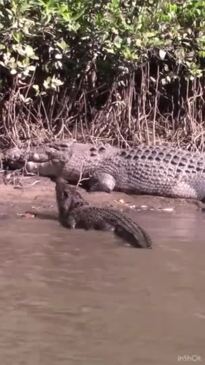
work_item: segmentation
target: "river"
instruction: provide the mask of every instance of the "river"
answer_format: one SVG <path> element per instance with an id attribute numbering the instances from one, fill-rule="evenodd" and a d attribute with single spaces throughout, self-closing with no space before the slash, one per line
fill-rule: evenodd
<path id="1" fill-rule="evenodd" d="M 205 363 L 205 215 L 197 211 L 175 213 L 146 211 L 147 212 L 134 212 L 137 222 L 144 226 L 153 239 L 153 250 L 142 250 L 123 246 L 119 238 L 110 233 L 77 230 L 69 231 L 60 226 L 56 220 L 44 219 L 22 219 L 13 217 L 0 220 L 1 237 L 0 242 L 0 320 L 1 324 L 0 345 L 0 364 L 6 365 L 170 365 L 182 363 Z"/>

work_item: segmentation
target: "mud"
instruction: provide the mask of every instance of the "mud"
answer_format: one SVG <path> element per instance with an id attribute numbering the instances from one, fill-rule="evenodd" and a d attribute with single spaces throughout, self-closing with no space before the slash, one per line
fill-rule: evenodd
<path id="1" fill-rule="evenodd" d="M 10 184 L 6 185 L 2 182 L 2 178 L 0 174 L 0 212 L 1 216 L 13 217 L 27 211 L 32 212 L 35 214 L 48 214 L 49 217 L 56 217 L 55 186 L 53 182 L 50 179 L 41 177 L 21 177 L 19 182 L 13 185 Z M 144 195 L 129 195 L 122 193 L 114 192 L 110 194 L 99 192 L 88 193 L 81 189 L 80 190 L 83 196 L 91 203 L 101 206 L 105 205 L 112 206 L 116 208 L 130 213 L 130 211 L 148 211 L 181 212 L 188 212 L 199 211 L 204 208 L 203 204 L 197 201 L 182 199 L 176 199 Z"/>

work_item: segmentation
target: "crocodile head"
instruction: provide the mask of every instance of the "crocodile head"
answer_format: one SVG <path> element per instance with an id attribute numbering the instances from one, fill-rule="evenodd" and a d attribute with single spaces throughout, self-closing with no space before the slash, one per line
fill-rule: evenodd
<path id="1" fill-rule="evenodd" d="M 66 180 L 61 177 L 59 177 L 55 179 L 56 185 L 56 198 L 60 217 L 67 217 L 70 211 L 75 208 L 83 205 L 87 205 L 88 204 L 83 198 L 80 193 L 76 190 L 76 187 L 70 186 L 67 182 Z"/>
<path id="2" fill-rule="evenodd" d="M 56 194 L 56 199 L 58 207 L 59 212 L 59 216 L 65 216 L 70 211 L 72 203 L 72 194 L 66 188 L 67 185 L 65 180 L 63 178 L 59 177 L 55 179 L 53 179 L 56 183 L 56 188 L 55 186 Z"/>

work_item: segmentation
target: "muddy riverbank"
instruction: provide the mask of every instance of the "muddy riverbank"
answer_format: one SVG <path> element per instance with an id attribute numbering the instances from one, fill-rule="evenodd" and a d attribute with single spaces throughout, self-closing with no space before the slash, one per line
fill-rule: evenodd
<path id="1" fill-rule="evenodd" d="M 34 213 L 35 217 L 46 214 L 52 218 L 56 218 L 55 185 L 50 179 L 42 177 L 20 177 L 20 183 L 13 185 L 5 185 L 0 179 L 0 212 L 1 216 L 18 216 L 26 212 Z M 174 199 L 154 196 L 142 195 L 128 195 L 123 193 L 115 192 L 111 194 L 100 192 L 88 193 L 81 189 L 81 193 L 90 203 L 97 204 L 101 206 L 106 205 L 110 205 L 116 208 L 127 212 L 133 215 L 135 211 L 163 211 L 168 213 L 181 212 L 191 212 L 200 210 L 201 206 L 196 201 L 181 199 Z"/>

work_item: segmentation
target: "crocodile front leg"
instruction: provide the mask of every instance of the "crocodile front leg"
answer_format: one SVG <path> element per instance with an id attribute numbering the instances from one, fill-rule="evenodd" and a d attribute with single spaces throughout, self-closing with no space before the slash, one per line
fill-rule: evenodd
<path id="1" fill-rule="evenodd" d="M 100 172 L 95 172 L 91 179 L 89 181 L 89 190 L 92 191 L 102 191 L 110 193 L 111 192 L 114 190 L 116 183 L 116 182 L 113 176 L 108 173 Z"/>
<path id="2" fill-rule="evenodd" d="M 72 216 L 72 215 L 68 215 L 70 216 L 64 217 L 59 216 L 59 219 L 62 225 L 67 228 L 71 229 L 75 229 L 77 225 L 77 223 L 75 217 Z"/>

